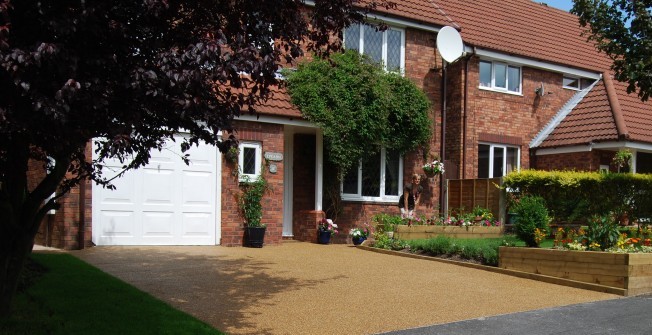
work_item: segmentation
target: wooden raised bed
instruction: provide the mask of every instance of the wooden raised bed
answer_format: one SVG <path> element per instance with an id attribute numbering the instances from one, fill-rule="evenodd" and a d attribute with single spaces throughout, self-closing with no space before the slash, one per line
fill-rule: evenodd
<path id="1" fill-rule="evenodd" d="M 579 251 L 571 251 L 547 249 L 508 247 L 499 247 L 499 264 L 500 268 L 537 274 L 612 287 L 626 290 L 624 295 L 637 295 L 652 292 L 652 254 L 638 253 L 622 254 L 603 252 Z"/>
<path id="2" fill-rule="evenodd" d="M 398 225 L 395 230 L 394 237 L 403 240 L 427 239 L 442 235 L 455 238 L 500 238 L 503 234 L 502 227 L 495 227 L 469 226 L 465 227 L 457 226 L 416 225 L 412 226 L 402 225 Z"/>

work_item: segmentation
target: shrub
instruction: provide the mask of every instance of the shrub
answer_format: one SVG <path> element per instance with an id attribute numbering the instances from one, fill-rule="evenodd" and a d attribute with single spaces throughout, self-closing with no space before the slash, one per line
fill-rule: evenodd
<path id="1" fill-rule="evenodd" d="M 618 226 L 614 219 L 610 216 L 593 216 L 589 222 L 586 236 L 589 249 L 594 249 L 605 250 L 614 246 L 618 241 L 620 235 L 620 231 Z"/>
<path id="2" fill-rule="evenodd" d="M 537 247 L 540 241 L 537 235 L 543 233 L 547 235 L 549 232 L 549 223 L 550 219 L 543 198 L 535 196 L 523 196 L 513 207 L 513 212 L 517 214 L 517 218 L 514 226 L 514 230 L 517 236 L 526 243 L 527 246 L 532 247 Z"/>
<path id="3" fill-rule="evenodd" d="M 498 248 L 506 242 L 502 239 L 456 239 L 445 236 L 438 236 L 434 238 L 425 240 L 413 240 L 408 242 L 411 251 L 421 251 L 436 256 L 452 256 L 456 255 L 464 259 L 473 260 L 485 265 L 498 266 Z"/>

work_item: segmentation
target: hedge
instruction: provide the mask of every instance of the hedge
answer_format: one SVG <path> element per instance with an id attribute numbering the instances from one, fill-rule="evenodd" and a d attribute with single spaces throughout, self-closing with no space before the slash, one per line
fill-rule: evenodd
<path id="1" fill-rule="evenodd" d="M 563 171 L 551 171 L 524 170 L 517 172 L 513 172 L 504 177 L 503 188 L 507 190 L 511 202 L 525 195 L 533 195 L 543 197 L 555 223 L 585 223 L 588 218 L 593 215 L 605 215 L 612 214 L 621 215 L 626 213 L 631 221 L 652 217 L 652 174 L 610 173 Z"/>

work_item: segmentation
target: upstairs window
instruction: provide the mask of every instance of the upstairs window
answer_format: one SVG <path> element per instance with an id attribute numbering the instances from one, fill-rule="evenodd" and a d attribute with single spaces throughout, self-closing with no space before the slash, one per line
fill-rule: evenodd
<path id="1" fill-rule="evenodd" d="M 247 179 L 251 181 L 257 180 L 261 173 L 262 157 L 262 150 L 261 143 L 257 142 L 242 142 L 238 145 L 240 150 L 238 160 L 240 178 L 238 179 L 241 181 L 246 181 Z"/>
<path id="2" fill-rule="evenodd" d="M 582 90 L 588 87 L 594 83 L 595 81 L 594 79 L 574 77 L 572 76 L 566 76 L 566 74 L 563 78 L 563 87 L 567 89 L 578 90 Z"/>
<path id="3" fill-rule="evenodd" d="M 357 50 L 361 53 L 366 55 L 378 63 L 382 63 L 386 70 L 401 72 L 404 68 L 404 30 L 396 28 L 389 28 L 384 31 L 377 31 L 374 27 L 363 24 L 354 24 L 345 29 L 344 36 L 344 47 L 348 50 Z"/>
<path id="4" fill-rule="evenodd" d="M 498 91 L 520 94 L 521 92 L 521 67 L 510 65 L 505 63 L 482 60 L 479 65 L 480 87 Z"/>
<path id="5" fill-rule="evenodd" d="M 379 152 L 368 156 L 361 160 L 358 166 L 351 169 L 344 177 L 341 186 L 342 200 L 373 201 L 386 201 L 397 202 L 399 197 L 399 192 L 402 187 L 402 176 L 403 172 L 402 157 L 397 151 L 383 149 Z"/>

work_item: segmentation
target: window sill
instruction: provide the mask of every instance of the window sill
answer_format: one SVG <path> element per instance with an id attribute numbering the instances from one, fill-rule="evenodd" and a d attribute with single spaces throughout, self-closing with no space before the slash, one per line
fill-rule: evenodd
<path id="1" fill-rule="evenodd" d="M 494 92 L 498 93 L 502 93 L 512 95 L 519 96 L 523 96 L 522 92 L 513 92 L 511 91 L 498 89 L 481 86 L 479 86 L 477 87 L 481 90 Z"/>
<path id="2" fill-rule="evenodd" d="M 341 194 L 341 200 L 347 202 L 355 202 L 372 204 L 387 205 L 395 205 L 399 202 L 399 197 L 385 198 L 373 198 L 375 199 L 357 197 L 343 196 Z"/>

